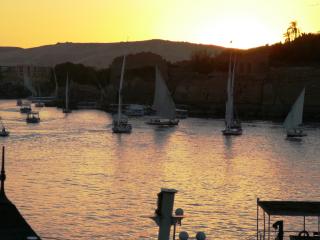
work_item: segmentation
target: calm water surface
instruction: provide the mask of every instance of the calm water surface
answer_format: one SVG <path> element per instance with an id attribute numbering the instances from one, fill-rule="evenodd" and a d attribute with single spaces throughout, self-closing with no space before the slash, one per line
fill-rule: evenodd
<path id="1" fill-rule="evenodd" d="M 14 101 L 0 101 L 0 113 L 11 133 L 9 138 L 0 139 L 1 143 L 7 147 L 7 172 L 6 191 L 8 196 L 16 205 L 30 224 L 41 236 L 75 240 L 80 239 L 155 239 L 157 235 L 157 228 L 153 222 L 144 216 L 153 214 L 156 204 L 156 195 L 162 187 L 175 188 L 179 191 L 176 197 L 175 208 L 182 207 L 188 216 L 179 230 L 188 231 L 192 237 L 198 231 L 205 231 L 210 239 L 252 239 L 255 233 L 256 205 L 256 197 L 266 200 L 320 200 L 319 184 L 320 180 L 320 130 L 316 128 L 307 128 L 308 137 L 301 142 L 292 142 L 284 140 L 284 133 L 280 126 L 269 123 L 259 122 L 244 124 L 244 135 L 240 137 L 224 138 L 221 133 L 224 123 L 220 120 L 190 118 L 181 121 L 178 127 L 165 129 L 145 125 L 143 119 L 132 119 L 134 129 L 131 135 L 121 135 L 111 134 L 111 116 L 104 112 L 91 110 L 76 111 L 66 116 L 55 108 L 44 108 L 40 111 L 41 123 L 35 125 L 25 124 L 25 115 L 19 113 Z"/>

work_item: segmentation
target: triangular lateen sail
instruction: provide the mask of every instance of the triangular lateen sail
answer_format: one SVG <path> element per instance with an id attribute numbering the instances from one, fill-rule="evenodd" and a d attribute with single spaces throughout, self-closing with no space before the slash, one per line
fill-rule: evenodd
<path id="1" fill-rule="evenodd" d="M 126 55 L 125 57 L 124 55 L 123 60 L 121 71 L 121 74 L 119 87 L 118 98 L 118 111 L 117 118 L 118 124 L 119 124 L 121 120 L 122 108 L 122 89 L 124 77 L 125 68 L 126 60 Z"/>
<path id="2" fill-rule="evenodd" d="M 156 71 L 155 92 L 153 105 L 153 109 L 157 111 L 157 116 L 162 117 L 168 119 L 175 119 L 176 115 L 176 109 L 175 104 L 168 89 L 166 84 L 160 71 L 158 67 L 156 67 Z"/>
<path id="3" fill-rule="evenodd" d="M 304 104 L 305 88 L 303 88 L 303 89 L 299 96 L 296 100 L 292 107 L 283 124 L 286 129 L 288 130 L 297 128 L 302 124 L 303 120 L 303 108 Z"/>
<path id="4" fill-rule="evenodd" d="M 232 64 L 232 59 L 230 55 L 229 67 L 228 74 L 227 93 L 226 111 L 225 114 L 226 128 L 230 128 L 233 126 L 234 122 L 234 92 L 234 81 L 235 75 L 236 61 L 234 58 L 233 67 Z"/>

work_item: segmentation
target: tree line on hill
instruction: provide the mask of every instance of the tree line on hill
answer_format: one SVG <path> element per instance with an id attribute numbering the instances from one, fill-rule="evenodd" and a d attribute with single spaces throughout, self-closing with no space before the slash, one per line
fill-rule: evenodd
<path id="1" fill-rule="evenodd" d="M 270 66 L 293 66 L 320 65 L 320 34 L 302 33 L 293 40 L 282 43 L 277 43 L 273 45 L 260 47 L 255 50 L 260 51 L 267 51 L 269 54 L 269 62 Z M 91 85 L 99 89 L 104 88 L 110 83 L 110 68 L 98 69 L 80 64 L 75 64 L 68 62 L 54 66 L 57 77 L 59 86 L 64 86 L 65 84 L 67 73 L 72 81 L 81 85 Z M 214 71 L 221 71 L 226 72 L 228 69 L 228 63 L 230 52 L 231 51 L 236 54 L 243 54 L 251 50 L 226 49 L 218 55 L 214 56 L 206 50 L 196 51 L 191 55 L 189 60 L 172 64 L 183 66 L 189 70 L 203 74 L 207 74 Z"/>

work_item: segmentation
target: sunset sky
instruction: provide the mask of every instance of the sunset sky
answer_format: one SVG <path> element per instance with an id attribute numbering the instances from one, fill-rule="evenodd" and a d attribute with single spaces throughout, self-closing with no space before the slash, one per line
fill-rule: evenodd
<path id="1" fill-rule="evenodd" d="M 291 21 L 296 20 L 302 32 L 320 32 L 320 0 L 1 0 L 0 13 L 1 17 L 0 26 L 0 46 L 8 46 L 31 47 L 59 42 L 106 42 L 131 41 L 153 39 L 162 39 L 229 46 L 229 42 L 233 39 L 233 47 L 247 48 L 281 41 L 284 32 Z"/>

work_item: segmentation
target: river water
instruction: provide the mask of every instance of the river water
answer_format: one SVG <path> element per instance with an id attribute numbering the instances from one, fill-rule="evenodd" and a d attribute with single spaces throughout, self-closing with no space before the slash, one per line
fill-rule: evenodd
<path id="1" fill-rule="evenodd" d="M 224 124 L 222 120 L 190 118 L 181 121 L 179 126 L 171 128 L 158 128 L 144 124 L 144 119 L 135 118 L 131 120 L 133 127 L 133 134 L 125 135 L 111 134 L 111 116 L 105 112 L 92 110 L 75 111 L 67 116 L 55 108 L 44 108 L 40 110 L 41 124 L 31 124 L 25 123 L 25 115 L 21 114 L 13 101 L 0 101 L 0 114 L 11 133 L 10 137 L 0 139 L 2 145 L 6 146 L 7 171 L 6 194 L 40 236 L 61 239 L 124 239 L 157 239 L 157 226 L 145 216 L 153 214 L 156 207 L 156 199 L 161 187 L 178 189 L 174 208 L 181 207 L 188 216 L 177 230 L 188 231 L 190 236 L 194 236 L 197 231 L 205 231 L 209 239 L 254 239 L 256 222 L 256 202 L 257 196 L 263 200 L 320 200 L 320 129 L 311 127 L 307 128 L 308 136 L 301 142 L 286 141 L 281 126 L 268 122 L 258 122 L 244 123 L 244 134 L 239 137 L 225 137 L 221 134 Z"/>

